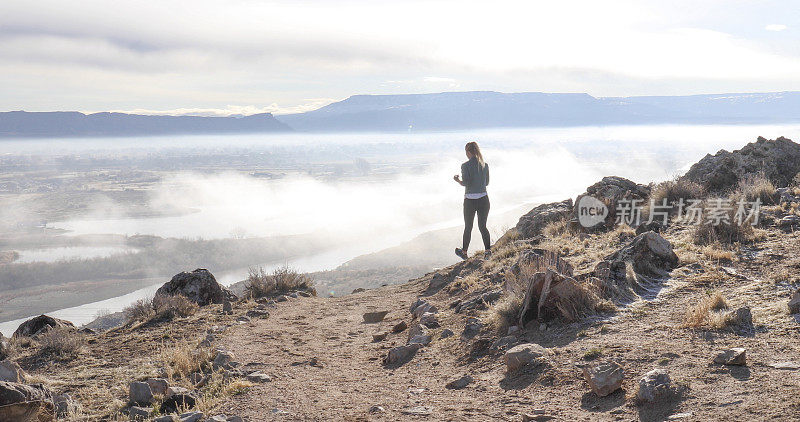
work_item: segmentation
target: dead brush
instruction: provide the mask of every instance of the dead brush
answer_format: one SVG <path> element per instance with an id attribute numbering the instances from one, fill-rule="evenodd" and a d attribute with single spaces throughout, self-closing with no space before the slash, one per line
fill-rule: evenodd
<path id="1" fill-rule="evenodd" d="M 703 186 L 695 182 L 682 178 L 662 182 L 654 186 L 651 191 L 650 198 L 655 205 L 661 205 L 665 199 L 668 205 L 672 205 L 671 213 L 678 210 L 677 204 L 682 200 L 686 203 L 691 199 L 700 199 L 706 197 L 706 192 Z M 642 213 L 649 216 L 649 204 L 648 202 L 646 212 Z"/>
<path id="2" fill-rule="evenodd" d="M 164 365 L 168 379 L 173 380 L 186 380 L 194 372 L 201 372 L 210 370 L 210 362 L 212 358 L 212 351 L 207 348 L 194 347 L 188 340 L 177 340 L 174 344 L 162 348 L 159 352 L 159 359 Z"/>
<path id="3" fill-rule="evenodd" d="M 714 329 L 719 329 L 727 327 L 731 324 L 730 316 L 725 312 L 721 312 L 728 309 L 728 305 L 726 299 L 719 291 L 710 292 L 697 303 L 688 309 L 684 317 L 681 328 L 695 328 L 708 327 Z"/>
<path id="4" fill-rule="evenodd" d="M 177 317 L 187 317 L 196 313 L 199 308 L 198 305 L 182 295 L 167 296 L 165 295 L 156 295 L 152 301 L 152 307 L 154 311 L 156 319 L 167 320 L 171 320 Z"/>
<path id="5" fill-rule="evenodd" d="M 707 219 L 699 222 L 694 227 L 692 234 L 692 240 L 697 245 L 707 245 L 716 244 L 723 245 L 744 244 L 753 242 L 757 237 L 754 227 L 749 220 L 738 222 L 736 214 L 738 210 L 736 206 L 730 206 L 726 209 L 720 208 L 722 214 L 718 221 Z M 735 198 L 729 199 L 718 199 L 710 199 L 704 202 L 703 216 L 709 216 L 712 212 L 713 207 L 718 204 L 734 204 L 739 202 Z"/>
<path id="6" fill-rule="evenodd" d="M 287 266 L 282 266 L 274 270 L 271 274 L 267 274 L 263 267 L 254 268 L 250 268 L 248 276 L 245 283 L 245 296 L 251 298 L 265 297 L 284 293 L 295 290 L 304 290 L 316 296 L 313 279 L 306 274 L 297 271 Z"/>
<path id="7" fill-rule="evenodd" d="M 759 200 L 762 204 L 769 205 L 776 204 L 778 198 L 776 187 L 762 172 L 754 175 L 749 175 L 740 180 L 737 191 L 734 195 L 736 197 L 742 197 L 748 202 L 752 202 Z"/>
<path id="8" fill-rule="evenodd" d="M 85 348 L 87 344 L 85 337 L 74 328 L 66 327 L 55 327 L 38 336 L 37 341 L 39 345 L 39 354 L 44 355 L 51 356 L 60 360 L 70 360 L 76 358 Z"/>

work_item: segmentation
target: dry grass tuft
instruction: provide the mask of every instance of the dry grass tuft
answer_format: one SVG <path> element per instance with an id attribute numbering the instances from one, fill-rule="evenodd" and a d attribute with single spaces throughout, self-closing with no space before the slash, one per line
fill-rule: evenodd
<path id="1" fill-rule="evenodd" d="M 212 358 L 212 353 L 210 349 L 194 347 L 188 340 L 181 340 L 170 346 L 161 349 L 159 354 L 160 360 L 164 365 L 166 369 L 166 375 L 171 380 L 177 380 L 188 379 L 189 375 L 194 372 L 201 372 L 210 370 L 210 362 Z"/>
<path id="2" fill-rule="evenodd" d="M 199 308 L 198 305 L 182 295 L 167 296 L 163 295 L 158 295 L 151 299 L 140 299 L 127 307 L 123 311 L 128 322 L 130 323 L 144 321 L 151 321 L 156 320 L 167 321 L 172 320 L 177 317 L 187 317 L 196 313 Z"/>
<path id="3" fill-rule="evenodd" d="M 662 204 L 664 199 L 666 199 L 667 204 L 676 204 L 682 199 L 686 202 L 691 199 L 700 199 L 706 197 L 706 192 L 702 185 L 687 179 L 679 178 L 674 180 L 662 182 L 652 188 L 650 198 L 656 205 Z M 672 210 L 678 210 L 674 206 Z"/>
<path id="4" fill-rule="evenodd" d="M 736 194 L 733 196 L 742 197 L 749 202 L 760 200 L 762 204 L 766 204 L 768 205 L 776 203 L 777 195 L 776 187 L 773 184 L 763 173 L 752 175 L 750 175 L 740 180 Z"/>
<path id="5" fill-rule="evenodd" d="M 251 298 L 257 298 L 280 294 L 296 290 L 304 290 L 316 295 L 313 279 L 308 275 L 297 271 L 287 266 L 283 266 L 274 270 L 271 274 L 267 274 L 262 267 L 254 268 L 250 268 L 245 288 L 245 296 Z"/>
<path id="6" fill-rule="evenodd" d="M 684 318 L 682 328 L 698 328 L 706 326 L 715 329 L 721 329 L 733 324 L 728 314 L 723 311 L 729 308 L 726 300 L 720 292 L 710 292 L 707 296 L 688 310 Z"/>
<path id="7" fill-rule="evenodd" d="M 734 252 L 718 242 L 717 242 L 703 246 L 700 250 L 701 252 L 706 258 L 716 261 L 727 261 L 729 262 L 734 260 L 735 256 Z"/>
<path id="8" fill-rule="evenodd" d="M 39 354 L 51 356 L 60 360 L 68 360 L 75 359 L 85 348 L 87 343 L 84 335 L 78 332 L 74 328 L 62 327 L 56 327 L 40 335 L 37 339 L 40 347 Z"/>
<path id="9" fill-rule="evenodd" d="M 500 335 L 504 335 L 508 332 L 508 328 L 517 324 L 517 320 L 523 305 L 524 297 L 524 291 L 513 290 L 507 292 L 501 299 L 491 306 L 485 320 L 486 324 L 495 332 Z"/>

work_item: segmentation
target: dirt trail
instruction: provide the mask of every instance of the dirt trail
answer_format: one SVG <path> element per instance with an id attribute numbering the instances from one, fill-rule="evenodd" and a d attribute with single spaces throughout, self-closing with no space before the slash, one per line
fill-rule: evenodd
<path id="1" fill-rule="evenodd" d="M 372 343 L 372 334 L 387 331 L 402 319 L 411 324 L 410 305 L 427 287 L 430 277 L 397 286 L 391 286 L 337 298 L 298 298 L 277 304 L 270 317 L 230 328 L 219 344 L 231 350 L 246 369 L 263 371 L 274 379 L 224 403 L 219 412 L 240 415 L 252 421 L 287 420 L 521 420 L 521 414 L 541 411 L 559 420 L 659 421 L 674 415 L 685 421 L 726 420 L 800 420 L 800 370 L 779 370 L 768 364 L 783 361 L 800 362 L 799 324 L 779 308 L 786 300 L 771 287 L 753 290 L 739 277 L 721 278 L 705 285 L 693 281 L 691 271 L 677 271 L 652 300 L 636 302 L 609 319 L 550 325 L 546 330 L 528 329 L 517 341 L 538 343 L 550 349 L 545 363 L 506 377 L 501 353 L 488 353 L 488 343 L 460 340 L 466 317 L 447 308 L 452 298 L 443 292 L 427 298 L 439 308 L 442 327 L 433 331 L 433 342 L 404 365 L 387 369 L 381 361 L 391 347 L 406 344 L 407 332 L 392 334 L 383 342 Z M 752 306 L 757 330 L 751 335 L 680 328 L 686 309 L 703 297 L 710 286 L 729 296 L 732 306 Z M 658 367 L 668 369 L 675 383 L 687 389 L 681 400 L 655 407 L 637 407 L 633 400 L 640 376 Z M 626 369 L 623 389 L 601 399 L 591 393 L 582 377 L 580 366 L 588 364 L 587 352 L 600 350 L 600 360 L 616 360 Z M 723 367 L 710 364 L 717 351 L 731 347 L 746 347 L 748 355 L 748 367 Z M 381 324 L 363 324 L 362 313 L 383 309 L 390 312 Z M 445 384 L 467 373 L 476 380 L 462 390 L 449 390 Z M 770 254 L 763 252 L 755 260 L 739 265 L 740 271 L 769 264 Z M 796 236 L 779 242 L 788 250 L 797 251 Z M 440 332 L 447 327 L 456 335 L 442 340 Z M 414 408 L 428 415 L 407 414 Z M 308 363 L 317 357 L 322 367 Z M 369 411 L 375 406 L 383 407 L 380 411 Z"/>

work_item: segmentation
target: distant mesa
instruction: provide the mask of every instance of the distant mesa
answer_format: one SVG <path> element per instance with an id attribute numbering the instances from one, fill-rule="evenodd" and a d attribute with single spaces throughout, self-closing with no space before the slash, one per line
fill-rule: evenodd
<path id="1" fill-rule="evenodd" d="M 138 136 L 178 135 L 201 134 L 232 134 L 274 132 L 286 132 L 291 130 L 287 125 L 277 120 L 269 113 L 258 114 L 244 117 L 160 116 L 102 112 L 103 113 L 85 114 L 78 112 L 35 112 L 14 111 L 0 113 L 0 137 L 65 137 Z"/>

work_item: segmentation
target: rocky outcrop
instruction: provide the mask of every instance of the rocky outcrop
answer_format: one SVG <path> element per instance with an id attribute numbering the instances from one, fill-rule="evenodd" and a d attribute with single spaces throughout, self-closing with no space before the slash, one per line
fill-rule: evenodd
<path id="1" fill-rule="evenodd" d="M 573 206 L 572 200 L 570 199 L 564 201 L 539 205 L 521 217 L 518 222 L 515 228 L 521 238 L 525 239 L 535 237 L 540 234 L 543 228 L 550 223 L 571 217 Z"/>
<path id="2" fill-rule="evenodd" d="M 622 261 L 631 265 L 633 269 L 637 274 L 649 277 L 664 277 L 673 269 L 678 266 L 679 261 L 678 256 L 674 253 L 671 243 L 654 231 L 649 231 L 635 237 L 628 245 L 604 259 L 608 261 Z"/>
<path id="3" fill-rule="evenodd" d="M 16 362 L 7 359 L 0 361 L 0 381 L 12 382 L 17 383 L 24 383 L 27 377 L 26 374 Z"/>
<path id="4" fill-rule="evenodd" d="M 0 360 L 3 360 L 7 358 L 10 352 L 10 347 L 7 339 L 0 333 Z"/>
<path id="5" fill-rule="evenodd" d="M 800 171 L 800 145 L 784 137 L 780 137 L 774 140 L 768 140 L 760 136 L 756 142 L 748 144 L 741 149 L 730 152 L 722 150 L 713 156 L 709 154 L 697 163 L 693 165 L 683 177 L 702 185 L 710 192 L 721 192 L 735 188 L 741 179 L 747 175 L 762 173 L 774 184 L 780 187 L 787 186 L 795 175 Z"/>
<path id="6" fill-rule="evenodd" d="M 224 300 L 231 298 L 232 294 L 217 282 L 214 276 L 206 269 L 196 269 L 191 272 L 182 272 L 172 277 L 172 279 L 157 290 L 156 295 L 163 295 L 167 296 L 182 295 L 201 306 L 212 304 L 222 304 Z"/>
<path id="7" fill-rule="evenodd" d="M 579 195 L 576 199 L 573 214 L 574 219 L 580 221 L 591 221 L 592 224 L 582 224 L 584 228 L 591 229 L 613 228 L 616 224 L 617 218 L 617 205 L 622 201 L 635 200 L 642 201 L 638 204 L 644 204 L 650 194 L 650 187 L 636 183 L 624 178 L 616 176 L 609 176 L 603 178 L 598 182 L 588 187 L 585 193 Z M 598 201 L 606 207 L 607 212 L 604 218 L 598 220 L 581 218 L 582 209 L 586 208 L 588 201 L 593 203 Z M 589 200 L 583 199 L 590 196 Z"/>
<path id="8" fill-rule="evenodd" d="M 54 416 L 54 411 L 53 396 L 51 392 L 40 384 L 30 386 L 18 383 L 0 381 L 0 421 L 46 421 L 53 420 Z"/>
<path id="9" fill-rule="evenodd" d="M 41 315 L 30 319 L 20 325 L 14 333 L 12 337 L 28 337 L 37 335 L 54 328 L 64 327 L 75 328 L 74 324 L 68 321 L 55 318 L 45 315 Z"/>

